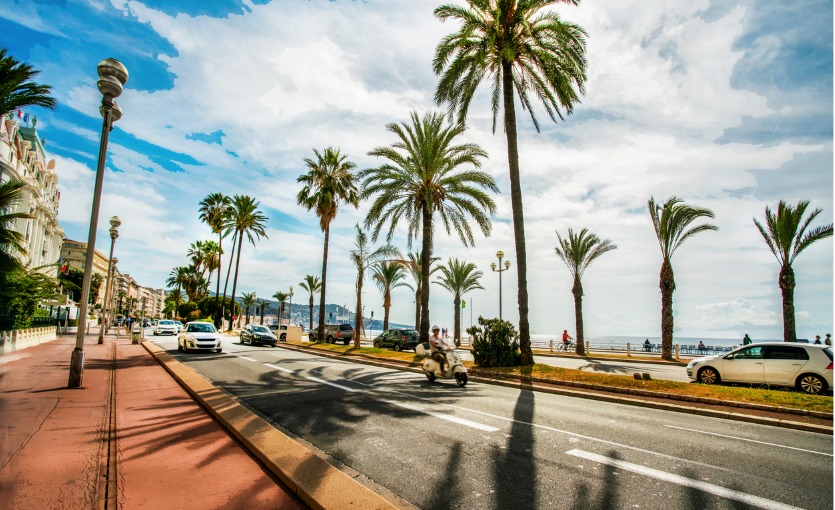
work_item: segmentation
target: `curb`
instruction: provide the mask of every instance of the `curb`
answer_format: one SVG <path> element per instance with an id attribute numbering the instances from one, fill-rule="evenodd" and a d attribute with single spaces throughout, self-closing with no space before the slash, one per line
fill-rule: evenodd
<path id="1" fill-rule="evenodd" d="M 829 435 L 833 435 L 833 427 L 818 425 L 733 412 L 699 408 L 680 404 L 666 403 L 614 395 L 587 393 L 573 389 L 559 388 L 537 384 L 546 380 L 535 378 L 520 379 L 515 377 L 511 380 L 494 378 L 470 371 L 469 380 L 490 384 L 523 389 L 531 389 L 547 393 L 671 411 L 780 427 Z M 284 344 L 278 347 L 334 358 L 381 367 L 421 373 L 421 369 L 396 362 L 385 362 L 355 355 L 341 355 L 322 352 L 313 349 Z M 737 403 L 699 397 L 689 397 L 687 401 L 709 404 L 719 404 L 725 406 L 756 409 L 782 413 L 795 414 L 832 419 L 832 415 L 825 413 L 753 404 Z M 615 389 L 605 386 L 549 380 L 548 384 L 570 385 L 600 391 L 618 392 L 619 388 Z M 640 396 L 675 399 L 680 396 L 648 391 L 624 389 L 623 393 Z"/>
<path id="2" fill-rule="evenodd" d="M 165 369 L 169 374 L 255 456 L 311 508 L 319 510 L 363 509 L 396 510 L 395 506 L 381 496 L 333 466 L 271 425 L 205 379 L 189 367 L 181 363 L 155 344 L 146 341 L 141 344 Z"/>

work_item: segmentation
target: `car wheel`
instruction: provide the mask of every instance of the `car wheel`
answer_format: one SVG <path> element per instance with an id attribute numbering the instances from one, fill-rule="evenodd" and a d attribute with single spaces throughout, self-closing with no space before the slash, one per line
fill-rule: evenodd
<path id="1" fill-rule="evenodd" d="M 398 352 L 402 352 L 402 347 L 400 343 L 396 343 L 394 347 L 394 350 Z"/>
<path id="2" fill-rule="evenodd" d="M 286 334 L 281 334 L 280 339 L 280 341 L 286 341 Z"/>
<path id="3" fill-rule="evenodd" d="M 426 376 L 429 381 L 429 382 L 433 382 L 437 379 L 436 378 L 435 374 L 431 373 L 426 373 Z"/>
<path id="4" fill-rule="evenodd" d="M 797 388 L 805 393 L 815 395 L 822 393 L 826 388 L 825 382 L 818 376 L 814 374 L 804 374 L 797 380 Z"/>
<path id="5" fill-rule="evenodd" d="M 183 352 L 183 348 L 182 343 L 181 345 L 178 341 L 178 351 Z"/>
<path id="6" fill-rule="evenodd" d="M 326 339 L 326 343 L 334 343 L 333 338 L 332 336 L 328 336 Z"/>
<path id="7" fill-rule="evenodd" d="M 706 367 L 701 369 L 698 373 L 697 380 L 704 384 L 718 384 L 721 380 L 721 379 L 718 373 L 714 368 L 710 367 Z"/>
<path id="8" fill-rule="evenodd" d="M 342 343 L 346 346 L 349 345 L 349 340 L 346 340 Z"/>
<path id="9" fill-rule="evenodd" d="M 376 348 L 380 348 L 379 342 L 376 341 L 373 343 L 373 347 Z"/>
<path id="10" fill-rule="evenodd" d="M 222 353 L 222 347 L 221 349 L 217 349 L 216 351 L 218 354 Z"/>

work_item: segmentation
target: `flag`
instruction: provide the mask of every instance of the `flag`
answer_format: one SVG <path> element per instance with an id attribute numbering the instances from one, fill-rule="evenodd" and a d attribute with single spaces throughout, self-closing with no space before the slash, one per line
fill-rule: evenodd
<path id="1" fill-rule="evenodd" d="M 18 119 L 19 118 L 23 118 L 23 114 L 22 110 L 18 109 L 17 112 Z"/>
<path id="2" fill-rule="evenodd" d="M 29 115 L 28 113 L 24 113 L 23 116 L 23 122 L 27 124 L 28 127 L 29 121 Z"/>
<path id="3" fill-rule="evenodd" d="M 69 270 L 68 263 L 63 261 L 62 259 L 59 259 L 60 268 L 59 273 L 65 275 L 69 274 Z"/>
<path id="4" fill-rule="evenodd" d="M 462 300 L 461 303 L 461 309 L 466 308 L 466 300 Z"/>

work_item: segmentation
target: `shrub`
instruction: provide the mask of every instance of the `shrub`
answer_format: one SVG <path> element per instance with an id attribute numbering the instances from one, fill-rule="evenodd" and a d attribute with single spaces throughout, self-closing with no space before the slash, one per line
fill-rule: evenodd
<path id="1" fill-rule="evenodd" d="M 77 327 L 78 325 L 78 320 L 76 319 L 67 319 L 66 324 L 67 327 Z"/>
<path id="2" fill-rule="evenodd" d="M 177 315 L 181 317 L 189 317 L 191 313 L 195 311 L 199 311 L 197 303 L 192 302 L 186 302 L 180 304 L 177 310 Z M 198 313 L 198 317 L 203 315 L 202 313 Z"/>
<path id="3" fill-rule="evenodd" d="M 478 322 L 479 326 L 473 326 L 466 331 L 473 336 L 472 353 L 475 363 L 481 367 L 499 367 L 516 366 L 520 364 L 521 357 L 518 340 L 518 333 L 510 322 L 497 319 L 485 319 L 479 315 Z"/>
<path id="4" fill-rule="evenodd" d="M 202 315 L 203 315 L 200 310 L 195 310 L 188 313 L 188 322 L 200 320 Z"/>

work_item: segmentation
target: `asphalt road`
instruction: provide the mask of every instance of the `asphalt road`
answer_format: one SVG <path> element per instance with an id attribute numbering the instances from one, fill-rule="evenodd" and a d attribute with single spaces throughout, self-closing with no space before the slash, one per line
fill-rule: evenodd
<path id="1" fill-rule="evenodd" d="M 831 436 L 474 383 L 459 389 L 452 380 L 432 384 L 418 374 L 351 363 L 283 349 L 226 343 L 223 354 L 176 353 L 176 340 L 150 338 L 257 411 L 349 467 L 420 508 L 506 509 L 510 508 L 639 509 L 821 509 L 833 507 L 833 445 Z"/>

